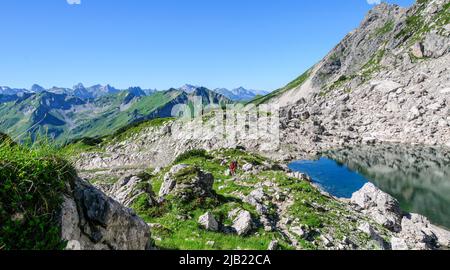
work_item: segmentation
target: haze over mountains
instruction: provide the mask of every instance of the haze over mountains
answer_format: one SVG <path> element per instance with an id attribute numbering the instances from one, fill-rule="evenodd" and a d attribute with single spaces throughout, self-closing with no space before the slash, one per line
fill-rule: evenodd
<path id="1" fill-rule="evenodd" d="M 6 86 L 0 86 L 0 96 L 12 96 L 16 95 L 20 96 L 24 94 L 40 93 L 46 91 L 51 93 L 71 95 L 83 99 L 93 99 L 112 94 L 116 94 L 124 90 L 116 88 L 108 84 L 104 85 L 99 84 L 88 87 L 85 87 L 81 82 L 71 88 L 58 87 L 54 86 L 54 87 L 47 89 L 37 84 L 32 85 L 30 89 L 17 88 L 13 88 Z M 249 101 L 258 96 L 265 95 L 269 93 L 268 91 L 247 89 L 243 87 L 240 87 L 235 89 L 219 88 L 211 90 L 226 97 L 234 101 Z M 126 90 L 130 90 L 141 93 L 137 95 L 149 95 L 159 91 L 156 89 L 143 89 L 139 87 L 131 87 Z M 186 84 L 177 89 L 183 91 L 189 94 L 192 93 L 199 88 L 203 88 L 205 87 Z"/>

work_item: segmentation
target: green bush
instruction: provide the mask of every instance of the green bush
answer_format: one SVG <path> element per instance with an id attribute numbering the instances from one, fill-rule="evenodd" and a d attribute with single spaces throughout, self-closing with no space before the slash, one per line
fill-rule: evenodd
<path id="1" fill-rule="evenodd" d="M 0 144 L 0 250 L 48 250 L 63 249 L 65 245 L 60 236 L 61 232 L 57 222 L 57 218 L 62 200 L 62 195 L 67 189 L 66 183 L 72 179 L 75 174 L 73 168 L 50 147 L 44 146 L 37 146 L 26 148 L 18 145 Z"/>
<path id="2" fill-rule="evenodd" d="M 179 163 L 186 160 L 193 158 L 207 158 L 205 159 L 211 158 L 208 154 L 206 150 L 200 149 L 193 149 L 195 150 L 191 150 L 179 155 L 175 160 L 174 163 Z"/>

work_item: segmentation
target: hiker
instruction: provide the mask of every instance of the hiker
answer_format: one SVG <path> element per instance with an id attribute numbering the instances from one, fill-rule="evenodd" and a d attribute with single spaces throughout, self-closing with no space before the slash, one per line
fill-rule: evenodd
<path id="1" fill-rule="evenodd" d="M 233 177 L 236 173 L 237 168 L 238 166 L 238 162 L 236 161 L 232 161 L 230 165 L 230 172 Z"/>

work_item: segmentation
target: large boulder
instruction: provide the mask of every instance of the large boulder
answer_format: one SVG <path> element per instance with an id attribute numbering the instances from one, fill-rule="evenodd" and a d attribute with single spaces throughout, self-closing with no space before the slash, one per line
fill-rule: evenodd
<path id="1" fill-rule="evenodd" d="M 120 203 L 127 207 L 131 207 L 134 202 L 144 194 L 148 199 L 148 203 L 149 207 L 157 204 L 156 197 L 153 191 L 151 184 L 147 181 L 143 180 L 140 176 L 130 175 L 121 178 L 115 183 L 107 193 L 107 194 Z"/>
<path id="2" fill-rule="evenodd" d="M 84 180 L 76 178 L 70 186 L 70 192 L 64 196 L 60 214 L 60 220 L 62 239 L 68 241 L 67 249 L 96 250 L 140 250 L 151 249 L 150 232 L 149 226 L 130 209 L 123 206 L 118 202 L 107 196 L 102 192 Z"/>
<path id="3" fill-rule="evenodd" d="M 189 166 L 184 164 L 180 164 L 172 167 L 170 171 L 164 176 L 164 180 L 159 192 L 159 197 L 163 197 L 169 194 L 174 188 L 176 184 L 176 181 L 174 175 L 178 173 L 180 171 L 188 167 Z"/>
<path id="4" fill-rule="evenodd" d="M 204 228 L 207 230 L 214 231 L 218 231 L 219 229 L 219 225 L 213 214 L 209 212 L 208 212 L 203 215 L 199 217 L 198 223 Z"/>
<path id="5" fill-rule="evenodd" d="M 159 197 L 164 197 L 170 194 L 181 200 L 186 201 L 199 198 L 214 197 L 215 195 L 213 190 L 214 178 L 212 174 L 204 172 L 195 166 L 181 165 L 176 165 L 165 175 L 164 180 L 159 193 Z"/>
<path id="6" fill-rule="evenodd" d="M 442 56 L 447 53 L 450 52 L 450 37 L 443 36 L 436 32 L 437 31 L 432 31 L 428 33 L 427 33 L 424 40 L 424 55 L 427 57 L 437 58 Z"/>
<path id="7" fill-rule="evenodd" d="M 382 93 L 387 94 L 395 91 L 404 86 L 396 82 L 387 80 L 383 80 L 381 81 L 373 81 L 370 83 L 372 88 L 372 90 L 381 92 Z"/>
<path id="8" fill-rule="evenodd" d="M 253 223 L 252 218 L 250 212 L 249 212 L 245 210 L 240 210 L 238 211 L 234 211 L 235 218 L 234 217 L 232 228 L 238 235 L 245 235 L 249 233 L 252 229 L 253 227 Z"/>
<path id="9" fill-rule="evenodd" d="M 350 202 L 356 205 L 374 219 L 378 223 L 382 225 L 392 231 L 396 232 L 400 231 L 401 227 L 402 212 L 398 202 L 395 198 L 377 188 L 376 186 L 371 183 L 367 183 L 363 188 L 353 194 Z"/>

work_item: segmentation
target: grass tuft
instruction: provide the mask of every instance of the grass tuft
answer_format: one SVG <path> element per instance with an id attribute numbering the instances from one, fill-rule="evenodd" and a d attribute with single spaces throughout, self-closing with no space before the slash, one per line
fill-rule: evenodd
<path id="1" fill-rule="evenodd" d="M 0 147 L 0 249 L 9 250 L 52 250 L 65 248 L 65 244 L 60 237 L 60 229 L 58 225 L 58 215 L 63 195 L 67 190 L 67 185 L 75 176 L 75 172 L 71 165 L 62 158 L 52 146 L 42 143 L 27 147 L 2 143 Z"/>

